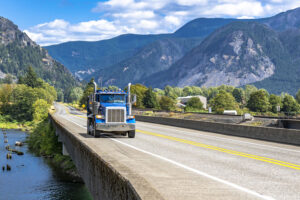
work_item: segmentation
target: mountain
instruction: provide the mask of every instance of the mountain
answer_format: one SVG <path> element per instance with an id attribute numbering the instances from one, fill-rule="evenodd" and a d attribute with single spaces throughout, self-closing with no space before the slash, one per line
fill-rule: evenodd
<path id="1" fill-rule="evenodd" d="M 125 86 L 130 82 L 134 83 L 139 80 L 149 76 L 154 73 L 168 69 L 171 65 L 181 58 L 186 53 L 195 46 L 201 42 L 201 39 L 191 38 L 192 39 L 172 38 L 164 38 L 156 41 L 148 45 L 143 48 L 135 55 L 130 58 L 109 67 L 109 69 L 103 69 L 95 72 L 92 76 L 96 77 L 96 79 L 99 83 L 103 80 L 103 85 L 114 85 Z"/>
<path id="2" fill-rule="evenodd" d="M 142 47 L 160 38 L 166 37 L 168 35 L 144 35 L 126 34 L 111 39 L 92 42 L 74 41 L 76 42 L 68 42 L 56 45 L 53 45 L 45 47 L 48 51 L 50 55 L 63 64 L 68 67 L 69 70 L 80 78 L 87 76 L 91 73 L 98 69 L 102 69 L 110 66 L 128 58 L 136 54 L 140 49 Z"/>
<path id="3" fill-rule="evenodd" d="M 217 29 L 230 23 L 236 21 L 238 21 L 238 19 L 213 18 L 199 18 L 191 21 L 184 25 L 176 31 L 174 32 L 173 36 L 180 37 L 188 38 L 195 37 L 201 37 L 203 38 L 207 36 Z"/>
<path id="4" fill-rule="evenodd" d="M 300 8 L 284 12 L 268 18 L 238 20 L 240 19 L 201 18 L 190 21 L 173 33 L 161 35 L 122 35 L 113 39 L 95 42 L 72 42 L 46 47 L 53 56 L 70 68 L 73 73 L 86 80 L 94 77 L 98 83 L 102 82 L 105 85 L 113 84 L 123 87 L 129 82 L 140 83 L 155 87 L 163 87 L 167 84 L 182 86 L 194 84 L 208 86 L 223 84 L 228 84 L 239 86 L 252 83 L 260 87 L 264 87 L 272 92 L 277 93 L 284 91 L 292 93 L 299 88 L 297 75 L 300 65 L 299 48 Z"/>
<path id="5" fill-rule="evenodd" d="M 291 29 L 299 29 L 300 27 L 300 8 L 296 8 L 296 9 L 286 11 L 278 14 L 272 17 L 261 19 L 255 20 L 261 23 L 265 24 L 275 30 L 280 32 L 285 31 Z"/>
<path id="6" fill-rule="evenodd" d="M 299 78 L 300 70 L 300 29 L 294 29 L 294 28 L 279 33 L 279 37 L 286 50 L 288 55 L 284 54 L 278 57 L 285 59 L 284 63 L 281 63 L 277 69 L 277 72 L 271 77 L 254 84 L 258 87 L 262 87 L 268 89 L 274 93 L 279 94 L 282 92 L 287 92 L 291 94 L 296 94 L 296 93 L 300 87 L 300 76 Z"/>
<path id="7" fill-rule="evenodd" d="M 46 81 L 56 87 L 64 89 L 71 87 L 79 83 L 75 79 L 69 71 L 69 70 L 49 56 L 48 52 L 42 48 L 34 42 L 23 32 L 21 32 L 15 24 L 6 18 L 0 17 L 0 78 L 4 78 L 6 74 L 10 74 L 16 77 L 23 75 L 29 66 L 33 67 L 38 75 Z"/>
<path id="8" fill-rule="evenodd" d="M 135 65 L 136 61 L 142 53 L 141 52 L 151 48 L 159 49 L 161 44 L 169 39 L 176 43 L 177 38 L 179 43 L 182 43 L 182 38 L 193 42 L 197 41 L 196 44 L 215 30 L 237 19 L 224 19 L 220 18 L 216 19 L 201 18 L 192 21 L 188 23 L 174 33 L 172 34 L 147 35 L 127 34 L 110 39 L 93 42 L 69 42 L 56 45 L 47 46 L 45 47 L 48 51 L 50 55 L 63 64 L 68 67 L 69 70 L 78 77 L 82 79 L 88 80 L 92 77 L 98 79 L 102 79 L 98 74 L 105 72 L 105 68 L 109 67 L 110 69 L 116 67 L 121 68 L 126 61 L 126 65 Z M 106 74 L 102 76 L 109 78 L 104 80 L 109 82 L 109 79 L 115 79 Z M 168 57 L 177 57 L 177 55 L 164 55 Z M 129 63 L 131 59 L 135 63 L 129 64 Z M 153 57 L 159 58 L 159 54 Z M 161 40 L 160 43 L 156 41 Z M 156 48 L 155 45 L 159 45 Z M 162 69 L 166 69 L 163 66 Z M 141 60 L 140 63 L 144 61 Z"/>
<path id="9" fill-rule="evenodd" d="M 299 70 L 296 63 L 293 61 L 293 57 L 288 49 L 285 41 L 281 38 L 279 34 L 267 26 L 253 21 L 240 21 L 231 23 L 219 29 L 209 36 L 199 45 L 186 54 L 183 58 L 174 63 L 169 69 L 153 75 L 145 79 L 142 83 L 156 87 L 163 87 L 166 85 L 180 86 L 181 87 L 188 85 L 208 86 L 216 86 L 224 84 L 228 85 L 239 86 L 247 84 L 254 84 L 260 87 L 264 87 L 271 92 L 278 93 L 285 91 L 295 92 L 300 86 L 300 81 L 296 74 Z"/>

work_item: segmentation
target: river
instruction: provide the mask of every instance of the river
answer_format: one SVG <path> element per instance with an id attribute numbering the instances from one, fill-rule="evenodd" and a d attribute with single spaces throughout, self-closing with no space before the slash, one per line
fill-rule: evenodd
<path id="1" fill-rule="evenodd" d="M 52 167 L 48 160 L 41 157 L 39 157 L 28 151 L 28 148 L 26 144 L 21 147 L 15 147 L 15 141 L 25 141 L 27 133 L 15 130 L 7 130 L 6 132 L 7 138 L 3 138 L 5 137 L 0 128 L 0 200 L 41 200 L 39 199 L 48 200 L 88 200 L 92 199 L 85 185 L 81 183 L 75 183 L 68 181 L 68 177 L 64 176 L 62 172 Z M 11 148 L 24 152 L 24 155 L 12 154 L 12 159 L 7 159 L 5 155 L 9 152 L 4 147 L 9 144 Z M 7 163 L 11 166 L 11 171 L 2 171 L 2 166 L 6 166 Z M 6 139 L 7 139 L 9 143 L 4 143 Z"/>

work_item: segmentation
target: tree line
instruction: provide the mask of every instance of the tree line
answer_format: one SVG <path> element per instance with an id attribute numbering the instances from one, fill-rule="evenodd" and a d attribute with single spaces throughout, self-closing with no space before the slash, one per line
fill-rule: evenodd
<path id="1" fill-rule="evenodd" d="M 223 113 L 224 110 L 237 110 L 240 115 L 247 112 L 252 112 L 270 115 L 278 115 L 279 111 L 290 115 L 300 112 L 300 89 L 295 96 L 295 97 L 287 93 L 281 93 L 280 95 L 270 94 L 264 89 L 259 89 L 252 85 L 246 85 L 243 87 L 236 87 L 224 85 L 216 87 L 208 87 L 187 86 L 182 88 L 167 86 L 163 89 L 147 87 L 141 84 L 136 84 L 131 86 L 131 93 L 137 95 L 137 101 L 134 107 L 139 108 L 147 108 L 159 110 L 165 110 L 170 111 L 179 110 L 177 104 L 178 102 L 177 97 L 194 96 L 200 95 L 207 98 L 208 107 L 211 107 L 213 112 L 218 113 Z M 204 111 L 202 103 L 198 97 L 193 97 L 187 102 L 184 111 Z M 91 80 L 86 86 L 79 101 L 81 106 L 86 104 L 87 96 L 92 93 L 94 87 Z M 110 86 L 113 90 L 117 86 Z"/>
<path id="2" fill-rule="evenodd" d="M 57 94 L 55 88 L 47 83 L 37 76 L 35 72 L 32 67 L 29 67 L 26 72 L 24 76 L 19 77 L 17 83 L 14 83 L 10 80 L 4 80 L 8 82 L 0 83 L 0 108 L 1 118 L 0 120 L 5 121 L 17 121 L 19 122 L 34 121 L 32 120 L 39 121 L 47 117 L 48 113 L 48 109 L 53 103 L 57 98 Z"/>

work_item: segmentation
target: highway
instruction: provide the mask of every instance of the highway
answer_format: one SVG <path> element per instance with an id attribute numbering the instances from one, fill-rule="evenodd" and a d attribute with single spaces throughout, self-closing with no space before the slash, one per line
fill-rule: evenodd
<path id="1" fill-rule="evenodd" d="M 132 139 L 122 136 L 107 134 L 99 138 L 94 138 L 86 134 L 86 118 L 85 114 L 60 104 L 55 104 L 56 110 L 55 115 L 71 129 L 79 131 L 83 141 L 112 162 L 118 159 L 118 166 L 129 171 L 127 177 L 139 179 L 138 185 L 134 180 L 132 186 L 146 199 L 165 199 L 176 200 L 217 199 L 300 199 L 300 147 L 296 146 L 237 137 L 201 131 L 142 122 L 137 122 L 136 138 Z M 154 191 L 140 191 L 141 185 L 149 185 Z"/>

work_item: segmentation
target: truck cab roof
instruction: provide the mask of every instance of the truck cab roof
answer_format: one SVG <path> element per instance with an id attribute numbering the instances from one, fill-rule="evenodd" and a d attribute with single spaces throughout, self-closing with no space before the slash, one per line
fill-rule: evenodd
<path id="1" fill-rule="evenodd" d="M 104 90 L 97 90 L 97 94 L 122 94 L 126 95 L 127 93 L 124 91 L 118 91 Z"/>

